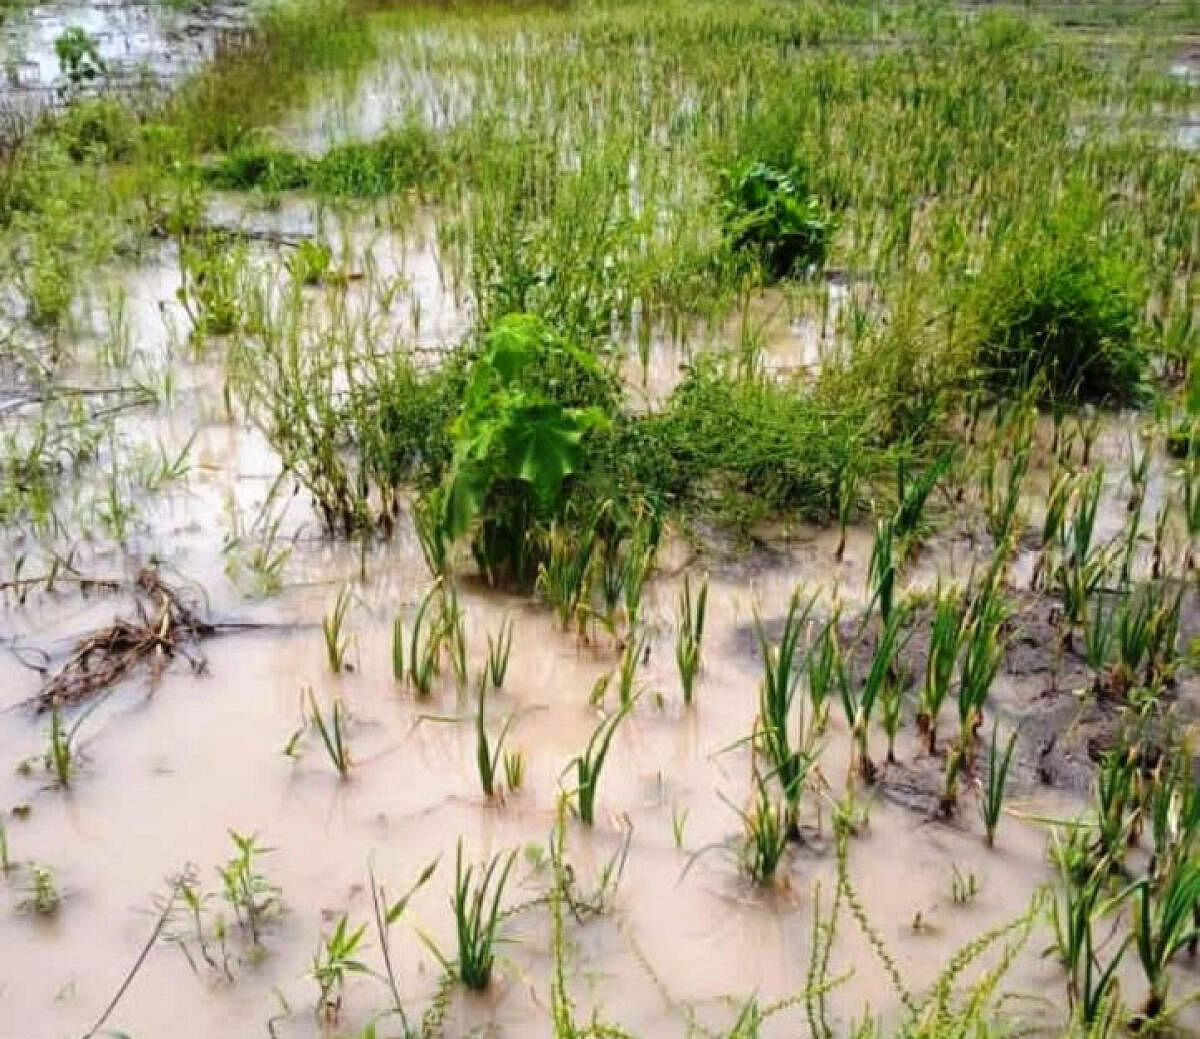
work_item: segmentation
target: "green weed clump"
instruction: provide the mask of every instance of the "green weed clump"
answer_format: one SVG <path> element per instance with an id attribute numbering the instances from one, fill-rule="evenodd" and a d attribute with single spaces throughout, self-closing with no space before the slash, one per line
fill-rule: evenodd
<path id="1" fill-rule="evenodd" d="M 886 450 L 873 434 L 871 417 L 855 399 L 826 400 L 801 382 L 736 372 L 717 362 L 697 362 L 660 411 L 630 421 L 614 432 L 607 445 L 613 456 L 604 467 L 615 473 L 625 492 L 716 517 L 744 529 L 769 516 L 786 511 L 817 522 L 835 519 L 841 514 L 843 494 L 854 492 L 843 476 L 853 463 L 862 482 L 876 475 L 886 466 Z"/>
<path id="2" fill-rule="evenodd" d="M 314 158 L 253 139 L 234 149 L 202 170 L 202 179 L 211 186 L 231 190 L 259 190 L 269 193 L 292 190 L 310 190 L 322 196 L 341 198 L 378 198 L 415 188 L 428 189 L 435 187 L 444 165 L 439 145 L 431 130 L 413 122 L 369 141 L 355 141 L 337 145 L 319 157 Z"/>
<path id="3" fill-rule="evenodd" d="M 807 190 L 800 166 L 784 170 L 761 162 L 751 162 L 724 172 L 723 224 L 729 244 L 734 252 L 751 257 L 760 264 L 768 281 L 776 281 L 802 274 L 823 265 L 828 251 L 833 227 L 832 215 L 816 195 Z"/>
<path id="4" fill-rule="evenodd" d="M 980 321 L 978 362 L 988 385 L 1007 392 L 1031 386 L 1049 398 L 1121 404 L 1138 398 L 1149 363 L 1139 338 L 1144 292 L 1139 290 L 1138 273 L 1127 257 L 1123 255 L 1098 232 L 1078 225 L 1084 219 L 1075 215 L 1051 221 L 1051 228 L 1028 235 L 1019 233 L 997 258 L 987 264 L 975 288 Z"/>

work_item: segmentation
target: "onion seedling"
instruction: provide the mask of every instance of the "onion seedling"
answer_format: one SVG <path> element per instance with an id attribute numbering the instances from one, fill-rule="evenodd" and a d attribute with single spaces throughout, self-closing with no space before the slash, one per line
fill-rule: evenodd
<path id="1" fill-rule="evenodd" d="M 634 700 L 622 705 L 620 710 L 602 721 L 593 732 L 583 753 L 577 756 L 568 764 L 567 769 L 574 767 L 577 784 L 572 793 L 575 799 L 580 819 L 586 825 L 594 825 L 596 796 L 600 777 L 614 736 L 618 727 L 631 710 Z"/>
<path id="2" fill-rule="evenodd" d="M 513 636 L 513 627 L 511 618 L 505 617 L 495 638 L 489 633 L 487 637 L 487 658 L 485 670 L 486 680 L 497 690 L 503 687 L 510 659 Z"/>
<path id="3" fill-rule="evenodd" d="M 455 888 L 452 904 L 456 922 L 457 959 L 453 965 L 443 962 L 469 990 L 482 991 L 488 987 L 495 958 L 495 950 L 501 918 L 500 901 L 517 855 L 515 851 L 494 856 L 481 870 L 476 880 L 475 866 L 464 866 L 462 838 L 457 844 Z"/>
<path id="4" fill-rule="evenodd" d="M 689 576 L 685 576 L 683 589 L 679 597 L 678 612 L 678 629 L 676 645 L 676 658 L 685 704 L 690 705 L 692 701 L 695 679 L 701 663 L 701 647 L 704 631 L 709 581 L 705 578 L 694 601 Z"/>
<path id="5" fill-rule="evenodd" d="M 327 659 L 332 672 L 338 675 L 345 667 L 348 648 L 348 641 L 345 631 L 345 624 L 351 600 L 349 589 L 344 587 L 338 593 L 332 612 L 323 618 L 322 627 Z"/>
<path id="6" fill-rule="evenodd" d="M 476 714 L 476 757 L 481 786 L 486 797 L 492 798 L 497 790 L 495 780 L 500 763 L 505 739 L 516 716 L 511 714 L 504 723 L 493 749 L 485 726 L 485 707 L 488 688 L 486 669 L 479 681 L 478 706 Z"/>
<path id="7" fill-rule="evenodd" d="M 342 779 L 348 778 L 351 765 L 351 760 L 345 728 L 345 712 L 340 700 L 334 698 L 328 721 L 318 703 L 313 689 L 309 687 L 306 692 L 309 705 L 308 719 L 312 728 L 316 730 L 329 759 Z"/>
<path id="8" fill-rule="evenodd" d="M 998 744 L 999 725 L 994 723 L 991 740 L 987 776 L 982 788 L 981 810 L 986 832 L 985 840 L 988 847 L 993 847 L 1006 791 L 1008 776 L 1016 744 L 1018 733 L 1014 730 L 1001 750 Z"/>
<path id="9" fill-rule="evenodd" d="M 1144 1018 L 1152 1022 L 1158 1021 L 1166 1011 L 1170 982 L 1169 966 L 1175 955 L 1190 944 L 1200 932 L 1195 924 L 1193 912 L 1200 899 L 1200 859 L 1186 858 L 1177 863 L 1156 893 L 1149 878 L 1142 877 L 1127 889 L 1134 895 L 1134 925 L 1135 945 L 1150 991 L 1143 1009 Z"/>

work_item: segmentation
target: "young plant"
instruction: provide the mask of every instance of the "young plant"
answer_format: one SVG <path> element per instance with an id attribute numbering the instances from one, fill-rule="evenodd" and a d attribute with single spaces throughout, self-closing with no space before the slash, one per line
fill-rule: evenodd
<path id="1" fill-rule="evenodd" d="M 488 686 L 486 669 L 479 682 L 478 705 L 476 716 L 476 759 L 482 789 L 486 797 L 492 798 L 496 791 L 496 777 L 500 764 L 504 743 L 516 715 L 510 715 L 503 725 L 493 748 L 485 725 L 485 709 Z"/>
<path id="2" fill-rule="evenodd" d="M 593 555 L 597 544 L 597 527 L 594 521 L 578 537 L 557 523 L 552 524 L 549 535 L 549 552 L 547 561 L 542 564 L 538 578 L 538 589 L 557 614 L 563 630 L 567 630 L 579 615 L 587 594 Z"/>
<path id="3" fill-rule="evenodd" d="M 329 759 L 342 779 L 348 778 L 350 769 L 352 763 L 346 733 L 345 712 L 340 699 L 334 699 L 328 718 L 321 709 L 313 689 L 309 687 L 306 691 L 309 706 L 308 715 L 309 724 L 317 733 Z"/>
<path id="4" fill-rule="evenodd" d="M 797 651 L 800 635 L 815 602 L 815 596 L 804 602 L 799 587 L 791 595 L 778 647 L 772 645 L 757 614 L 755 620 L 764 673 L 760 687 L 759 710 L 754 739 L 756 751 L 764 756 L 781 787 L 788 810 L 788 832 L 798 833 L 797 820 L 803 784 L 811 762 L 794 739 L 791 722 L 792 708 L 801 673 L 797 659 Z"/>
<path id="5" fill-rule="evenodd" d="M 353 930 L 349 929 L 348 916 L 343 912 L 331 934 L 323 938 L 313 958 L 310 974 L 318 986 L 319 992 L 316 1008 L 317 1015 L 328 1022 L 336 1021 L 340 1013 L 346 977 L 351 974 L 367 974 L 371 972 L 365 963 L 356 958 L 366 929 L 366 923 Z"/>
<path id="6" fill-rule="evenodd" d="M 594 825 L 596 798 L 599 780 L 616 730 L 632 708 L 634 701 L 630 700 L 616 713 L 603 720 L 593 732 L 583 753 L 575 757 L 567 766 L 568 770 L 574 765 L 576 784 L 573 794 L 580 819 L 586 825 Z"/>
<path id="7" fill-rule="evenodd" d="M 618 690 L 622 707 L 629 706 L 635 697 L 635 686 L 638 667 L 648 652 L 649 634 L 640 628 L 635 634 L 631 631 L 625 642 L 618 670 Z"/>
<path id="8" fill-rule="evenodd" d="M 235 853 L 227 863 L 218 870 L 222 883 L 224 896 L 239 924 L 250 940 L 253 947 L 258 947 L 263 929 L 268 920 L 282 911 L 281 890 L 266 879 L 258 870 L 258 858 L 274 849 L 259 846 L 255 835 L 246 836 L 230 829 L 230 835 L 235 847 Z"/>
<path id="9" fill-rule="evenodd" d="M 840 620 L 840 611 L 835 609 L 833 616 L 828 620 L 807 653 L 804 667 L 809 693 L 809 700 L 813 717 L 813 731 L 818 735 L 824 732 L 828 724 L 829 702 L 831 692 L 842 667 L 841 649 L 838 631 Z"/>
<path id="10" fill-rule="evenodd" d="M 494 962 L 500 919 L 500 900 L 516 857 L 515 850 L 506 855 L 498 854 L 491 859 L 473 884 L 476 866 L 464 866 L 462 839 L 457 844 L 455 889 L 452 903 L 456 922 L 458 956 L 453 966 L 454 973 L 465 986 L 474 991 L 482 991 L 488 987 Z"/>
<path id="11" fill-rule="evenodd" d="M 75 757 L 72 746 L 72 740 L 75 729 L 68 730 L 64 727 L 61 707 L 56 699 L 52 706 L 51 725 L 49 736 L 49 745 L 45 758 L 46 767 L 52 772 L 58 785 L 64 789 L 70 786 Z"/>
<path id="12" fill-rule="evenodd" d="M 345 624 L 351 602 L 351 596 L 348 588 L 344 587 L 339 592 L 332 611 L 323 618 L 322 627 L 327 658 L 331 671 L 335 674 L 340 674 L 347 665 L 348 639 L 345 630 Z"/>
<path id="13" fill-rule="evenodd" d="M 403 683 L 406 677 L 405 656 L 405 635 L 403 618 L 398 615 L 393 619 L 391 646 L 391 662 L 393 678 L 397 683 Z"/>
<path id="14" fill-rule="evenodd" d="M 695 680 L 701 664 L 701 646 L 704 632 L 708 587 L 708 582 L 705 578 L 694 601 L 691 588 L 690 576 L 685 576 L 683 589 L 680 595 L 678 607 L 678 628 L 676 644 L 676 658 L 685 704 L 691 706 Z"/>
<path id="15" fill-rule="evenodd" d="M 390 936 L 390 928 L 404 913 L 416 892 L 430 880 L 439 864 L 436 859 L 424 868 L 416 880 L 404 895 L 394 901 L 390 900 L 386 891 L 377 881 L 373 868 L 369 872 L 370 888 L 376 932 L 384 964 L 385 977 L 393 1000 L 392 1012 L 399 1016 L 401 1027 L 405 1036 L 410 1034 L 409 1024 L 403 1006 L 392 955 Z"/>
<path id="16" fill-rule="evenodd" d="M 465 613 L 459 602 L 456 588 L 452 582 L 441 583 L 440 612 L 437 624 L 439 635 L 439 642 L 447 648 L 458 690 L 463 693 L 467 686 L 467 653 L 465 619 Z"/>
<path id="17" fill-rule="evenodd" d="M 878 604 L 882 622 L 887 625 L 892 612 L 897 571 L 893 556 L 894 540 L 893 524 L 891 520 L 881 520 L 877 523 L 872 553 L 867 572 L 868 589 L 871 593 L 871 604 Z"/>
<path id="18" fill-rule="evenodd" d="M 981 811 L 986 833 L 985 840 L 988 847 L 993 847 L 996 831 L 1000 818 L 1007 785 L 1008 776 L 1016 744 L 1018 733 L 1014 730 L 1001 750 L 998 744 L 998 723 L 993 728 L 986 779 L 982 787 Z"/>
<path id="19" fill-rule="evenodd" d="M 1189 858 L 1179 861 L 1156 894 L 1149 879 L 1142 877 L 1129 888 L 1134 897 L 1134 931 L 1137 951 L 1149 988 L 1149 992 L 1142 1014 L 1149 1022 L 1157 1022 L 1166 1011 L 1170 982 L 1169 966 L 1175 955 L 1190 944 L 1200 932 L 1195 923 L 1194 910 L 1200 899 L 1200 860 Z"/>
<path id="20" fill-rule="evenodd" d="M 773 800 L 763 777 L 756 773 L 754 799 L 748 811 L 737 810 L 743 825 L 741 864 L 746 874 L 757 883 L 766 885 L 771 883 L 785 854 L 789 838 L 789 810 L 786 803 Z"/>
<path id="21" fill-rule="evenodd" d="M 524 755 L 520 750 L 504 751 L 503 762 L 506 788 L 511 792 L 516 792 L 523 786 L 526 766 L 526 760 Z"/>
<path id="22" fill-rule="evenodd" d="M 1005 609 L 1002 601 L 991 587 L 984 589 L 975 605 L 975 612 L 964 638 L 965 648 L 960 669 L 958 690 L 959 748 L 969 761 L 974 739 L 983 717 L 982 712 L 1005 651 L 1001 630 L 1005 617 Z"/>
<path id="23" fill-rule="evenodd" d="M 924 681 L 921 692 L 917 717 L 917 729 L 926 736 L 928 754 L 936 754 L 937 729 L 939 714 L 949 694 L 964 633 L 964 611 L 958 589 L 951 588 L 943 592 L 939 583 L 935 597 L 934 613 L 931 623 Z"/>
<path id="24" fill-rule="evenodd" d="M 513 626 L 511 618 L 505 617 L 495 638 L 489 633 L 487 637 L 487 659 L 485 667 L 485 678 L 497 691 L 503 687 L 510 659 L 513 636 Z"/>
<path id="25" fill-rule="evenodd" d="M 860 774 L 869 783 L 875 782 L 876 768 L 869 754 L 869 726 L 875 704 L 883 697 L 888 686 L 897 682 L 895 675 L 895 661 L 900 648 L 900 630 L 907 617 L 907 608 L 892 609 L 878 641 L 869 671 L 859 694 L 855 697 L 848 681 L 840 686 L 843 706 L 847 713 L 847 722 L 857 746 L 857 757 Z M 896 696 L 901 695 L 897 687 Z"/>
<path id="26" fill-rule="evenodd" d="M 408 658 L 409 678 L 413 688 L 419 697 L 428 697 L 440 666 L 441 635 L 437 625 L 431 621 L 426 628 L 426 619 L 433 600 L 442 591 L 440 578 L 428 590 L 422 600 L 413 621 Z"/>

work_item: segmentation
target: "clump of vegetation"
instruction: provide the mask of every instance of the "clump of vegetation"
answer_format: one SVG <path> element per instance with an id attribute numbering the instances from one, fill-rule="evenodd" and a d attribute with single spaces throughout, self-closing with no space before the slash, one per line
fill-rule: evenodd
<path id="1" fill-rule="evenodd" d="M 1147 370 L 1147 356 L 1142 342 L 1141 319 L 1145 295 L 1139 273 L 1129 257 L 1087 223 L 1087 216 L 1073 213 L 1054 217 L 1038 232 L 1013 233 L 999 254 L 987 259 L 974 290 L 979 324 L 978 362 L 989 385 L 1008 391 L 1030 386 L 1052 398 L 1122 404 L 1139 397 Z"/>
<path id="2" fill-rule="evenodd" d="M 380 198 L 413 189 L 429 192 L 436 187 L 445 170 L 439 143 L 429 128 L 415 122 L 368 141 L 341 143 L 316 159 L 266 143 L 247 141 L 202 170 L 203 181 L 214 187 L 231 190 L 258 190 L 268 193 L 305 189 L 326 197 Z"/>
<path id="3" fill-rule="evenodd" d="M 735 253 L 749 256 L 761 266 L 766 279 L 775 281 L 803 274 L 822 265 L 828 252 L 833 228 L 832 214 L 817 196 L 807 189 L 804 169 L 798 166 L 782 170 L 762 162 L 751 162 L 727 170 L 724 175 L 723 224 L 730 246 Z"/>
<path id="4" fill-rule="evenodd" d="M 470 371 L 462 412 L 453 425 L 454 454 L 444 490 L 442 524 L 451 541 L 470 535 L 473 551 L 482 571 L 495 579 L 504 573 L 520 584 L 527 584 L 536 572 L 541 533 L 565 510 L 569 494 L 568 479 L 583 466 L 586 436 L 605 425 L 616 400 L 615 382 L 595 355 L 556 336 L 542 320 L 532 315 L 512 315 L 502 320 L 488 335 Z"/>

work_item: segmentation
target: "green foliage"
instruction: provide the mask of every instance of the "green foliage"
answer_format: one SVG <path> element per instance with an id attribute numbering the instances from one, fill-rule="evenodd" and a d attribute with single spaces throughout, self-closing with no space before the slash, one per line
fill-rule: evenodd
<path id="1" fill-rule="evenodd" d="M 322 939 L 321 944 L 314 956 L 310 973 L 319 988 L 319 994 L 316 1006 L 317 1014 L 329 1021 L 335 1020 L 340 1010 L 343 988 L 349 974 L 370 974 L 370 968 L 357 957 L 366 928 L 365 923 L 352 931 L 349 926 L 347 915 L 342 913 L 332 933 Z"/>
<path id="2" fill-rule="evenodd" d="M 500 900 L 516 857 L 516 852 L 494 856 L 475 879 L 475 866 L 464 866 L 462 839 L 457 844 L 455 888 L 453 902 L 456 924 L 458 957 L 453 966 L 456 975 L 467 988 L 477 991 L 486 989 L 490 981 L 501 918 Z"/>
<path id="3" fill-rule="evenodd" d="M 745 530 L 767 517 L 784 511 L 818 522 L 838 517 L 847 488 L 843 476 L 853 460 L 862 482 L 869 481 L 883 469 L 887 460 L 861 399 L 827 400 L 800 382 L 732 372 L 720 364 L 698 360 L 661 410 L 617 425 L 610 436 L 601 438 L 601 459 L 596 468 L 611 473 L 625 494 L 666 503 L 676 509 L 705 512 Z"/>
<path id="4" fill-rule="evenodd" d="M 1145 292 L 1132 261 L 1089 224 L 1087 214 L 1052 214 L 1045 227 L 1026 233 L 1013 233 L 1001 253 L 988 261 L 974 289 L 979 325 L 979 362 L 987 382 L 1007 392 L 1031 385 L 1048 397 L 1121 404 L 1139 397 L 1147 365 L 1140 328 Z"/>
<path id="5" fill-rule="evenodd" d="M 833 225 L 831 214 L 818 198 L 806 189 L 804 169 L 796 167 L 784 171 L 761 162 L 752 162 L 724 171 L 723 226 L 731 248 L 737 253 L 748 255 L 761 264 L 765 277 L 774 281 L 802 274 L 823 264 L 828 251 Z"/>
<path id="6" fill-rule="evenodd" d="M 417 188 L 428 192 L 436 187 L 444 170 L 439 143 L 428 128 L 414 122 L 368 141 L 339 144 L 315 159 L 262 141 L 248 140 L 201 170 L 204 181 L 211 186 L 229 190 L 257 190 L 270 193 L 293 190 L 309 190 L 321 196 L 343 198 L 378 198 Z"/>
<path id="7" fill-rule="evenodd" d="M 453 425 L 454 454 L 444 493 L 443 527 L 451 540 L 471 534 L 474 552 L 485 572 L 495 576 L 503 566 L 518 583 L 528 582 L 538 549 L 533 539 L 537 531 L 563 512 L 568 497 L 567 480 L 583 465 L 585 436 L 607 423 L 606 410 L 614 405 L 615 385 L 595 356 L 558 338 L 534 315 L 510 315 L 492 329 L 470 371 L 462 412 Z"/>
<path id="8" fill-rule="evenodd" d="M 72 88 L 78 88 L 103 76 L 108 69 L 95 40 L 86 30 L 79 26 L 69 26 L 54 40 L 54 48 L 61 72 L 67 79 Z"/>
<path id="9" fill-rule="evenodd" d="M 632 709 L 633 699 L 622 705 L 620 710 L 601 721 L 594 730 L 584 751 L 573 759 L 567 766 L 568 770 L 574 767 L 576 786 L 570 793 L 574 796 L 580 819 L 585 825 L 594 825 L 596 798 L 599 780 L 616 730 Z"/>

